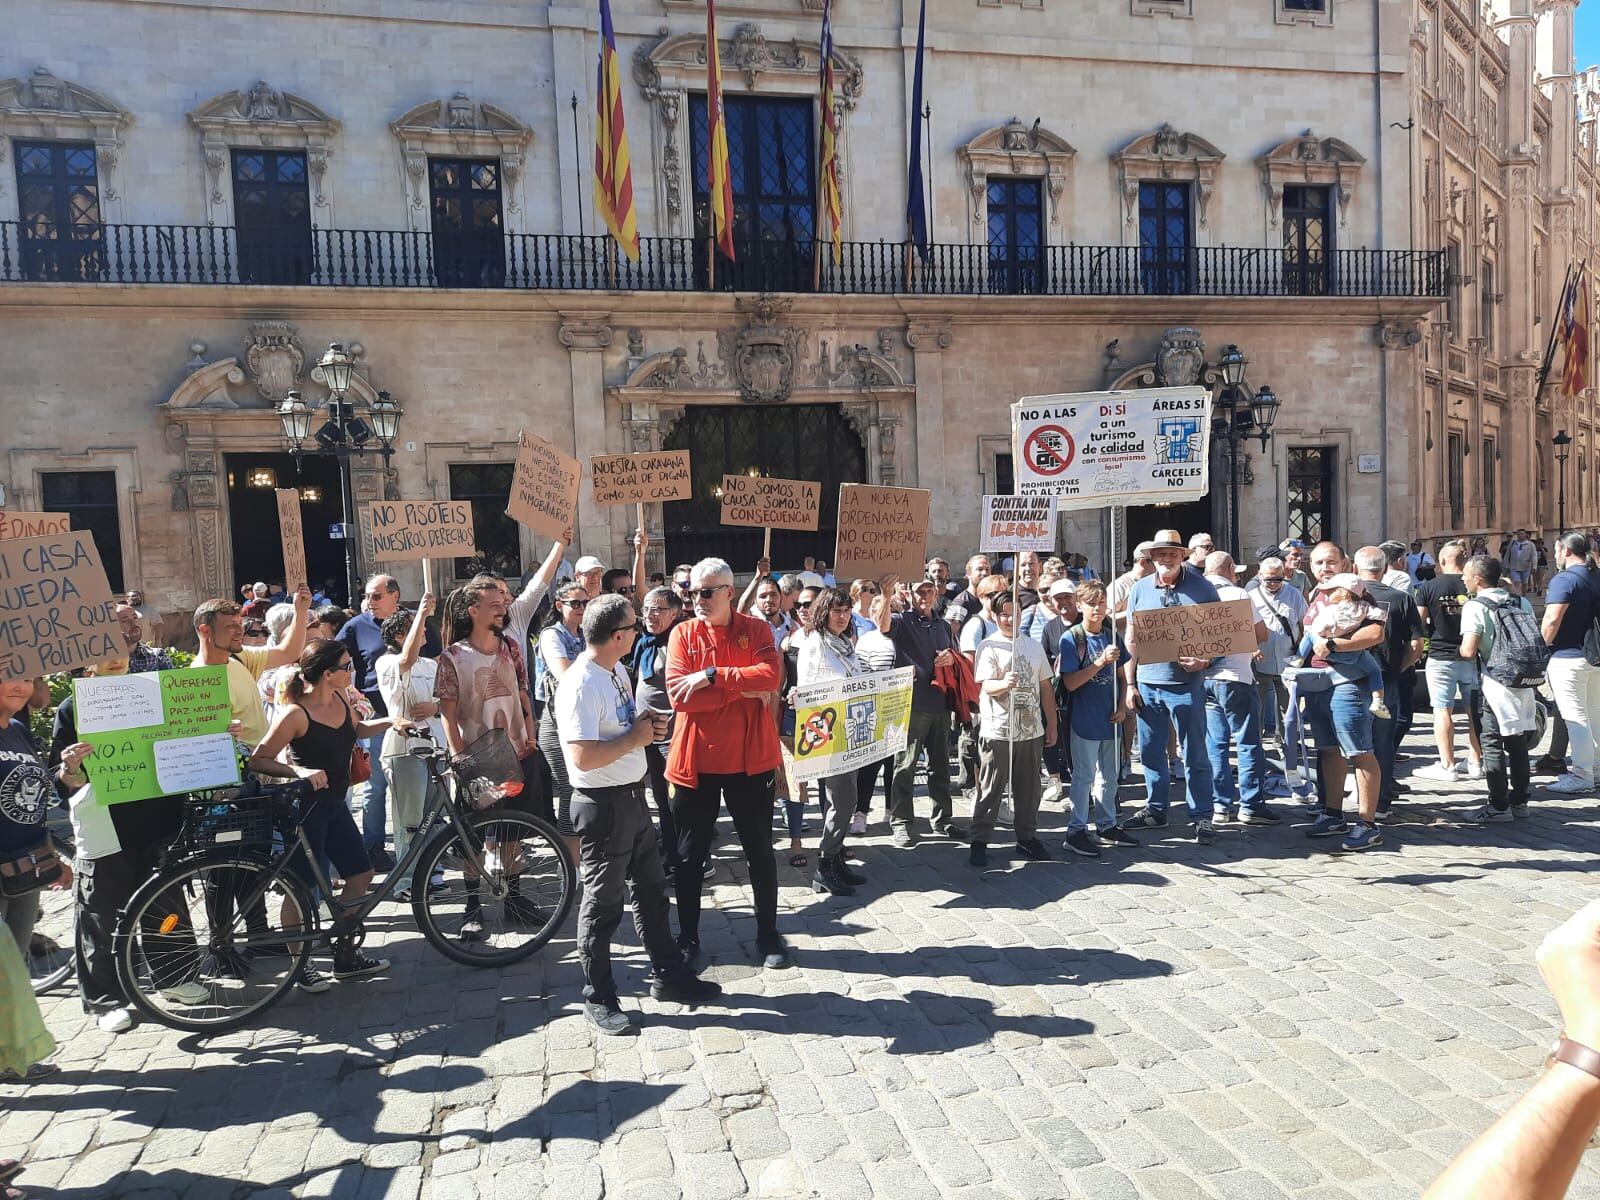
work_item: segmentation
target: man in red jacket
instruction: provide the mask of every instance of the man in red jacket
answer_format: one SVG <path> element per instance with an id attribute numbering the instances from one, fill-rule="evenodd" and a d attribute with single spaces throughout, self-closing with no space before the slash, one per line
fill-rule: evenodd
<path id="1" fill-rule="evenodd" d="M 679 860 L 674 874 L 681 946 L 691 965 L 697 960 L 703 874 L 720 806 L 725 802 L 748 861 L 757 926 L 757 949 L 769 969 L 789 966 L 788 950 L 776 927 L 777 873 L 771 838 L 775 772 L 781 762 L 778 738 L 768 705 L 782 685 L 782 662 L 767 621 L 735 612 L 732 569 L 724 560 L 707 558 L 692 568 L 690 593 L 695 616 L 671 630 L 665 673 L 668 696 L 677 717 L 665 771 L 672 788 L 671 808 L 679 839 Z"/>

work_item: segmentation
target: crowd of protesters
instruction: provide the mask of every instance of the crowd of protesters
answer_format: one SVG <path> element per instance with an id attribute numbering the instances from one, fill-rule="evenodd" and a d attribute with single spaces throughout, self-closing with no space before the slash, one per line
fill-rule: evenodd
<path id="1" fill-rule="evenodd" d="M 306 780 L 315 800 L 301 816 L 313 848 L 353 900 L 405 856 L 435 784 L 407 750 L 407 734 L 425 726 L 453 754 L 498 729 L 519 755 L 528 785 L 514 802 L 555 824 L 583 879 L 577 934 L 588 1018 L 606 1034 L 630 1028 L 613 986 L 608 947 L 630 889 L 657 996 L 694 1002 L 718 991 L 698 978 L 702 897 L 724 808 L 748 871 L 757 960 L 776 971 L 792 961 L 779 922 L 774 824 L 787 840 L 787 861 L 817 893 L 848 897 L 869 883 L 849 843 L 871 831 L 876 801 L 893 847 L 909 849 L 926 837 L 962 843 L 972 867 L 985 868 L 1001 837 L 1026 861 L 1130 851 L 1168 827 L 1175 784 L 1196 842 L 1211 845 L 1224 827 L 1302 824 L 1306 835 L 1357 853 L 1380 845 L 1415 776 L 1456 787 L 1471 823 L 1515 822 L 1535 803 L 1534 778 L 1555 795 L 1590 792 L 1600 765 L 1600 575 L 1591 538 L 1571 533 L 1546 545 L 1518 530 L 1492 553 L 1484 540 L 1345 547 L 1285 539 L 1240 562 L 1205 535 L 1160 531 L 1106 579 L 1080 555 L 971 556 L 958 574 L 936 557 L 919 580 L 836 580 L 821 561 L 778 575 L 763 558 L 741 592 L 731 564 L 713 557 L 646 580 L 647 535 L 637 532 L 631 570 L 582 556 L 567 570 L 562 542 L 520 582 L 480 573 L 442 598 L 424 593 L 409 608 L 394 577 L 373 575 L 352 611 L 264 582 L 194 610 L 195 664 L 225 668 L 234 731 L 258 774 Z M 110 1034 L 137 1023 L 110 959 L 115 917 L 176 835 L 182 796 L 113 806 L 118 852 L 58 865 L 50 885 L 74 888 L 80 934 L 76 968 L 84 1006 Z M 894 669 L 912 669 L 910 716 L 904 747 L 879 761 L 813 781 L 795 775 L 795 688 Z M 0 809 L 0 864 L 48 855 L 45 810 L 88 783 L 70 697 L 57 707 L 49 746 L 30 740 L 26 715 L 50 698 L 32 681 L 0 684 L 0 785 L 25 802 Z M 1138 612 L 1223 601 L 1249 603 L 1255 649 L 1202 660 L 1141 653 Z M 127 653 L 86 669 L 92 675 L 172 670 L 157 611 L 136 591 L 116 610 Z M 0 917 L 23 956 L 34 950 L 39 893 L 12 889 Z M 381 973 L 389 964 L 344 944 L 332 956 L 335 981 Z M 1430 720 L 1437 759 L 1403 769 L 1402 740 L 1417 719 Z M 43 1070 L 38 1030 L 13 1035 L 4 1070 Z M 1041 810 L 1059 803 L 1065 831 L 1053 846 L 1041 834 Z M 309 964 L 296 985 L 315 994 L 331 982 Z M 356 746 L 370 756 L 370 780 L 351 786 Z M 1142 781 L 1142 803 L 1119 806 L 1121 785 Z M 533 902 L 511 894 L 506 912 L 536 919 Z M 478 913 L 468 911 L 459 936 L 482 937 Z M 1542 759 L 1531 753 L 1546 723 L 1554 735 Z M 401 898 L 440 879 L 402 880 Z M 927 824 L 916 818 L 919 786 L 927 793 Z"/>

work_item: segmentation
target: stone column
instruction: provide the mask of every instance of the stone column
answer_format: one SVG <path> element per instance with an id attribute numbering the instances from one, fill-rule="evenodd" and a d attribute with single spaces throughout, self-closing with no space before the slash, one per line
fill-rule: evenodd
<path id="1" fill-rule="evenodd" d="M 606 408 L 604 382 L 603 352 L 613 341 L 608 312 L 592 311 L 560 312 L 562 323 L 557 334 L 561 344 L 568 348 L 572 389 L 573 453 L 582 465 L 594 456 L 606 453 Z M 580 488 L 577 521 L 577 543 L 572 555 L 594 554 L 609 562 L 613 556 L 612 538 L 606 513 L 593 504 L 591 488 L 586 483 Z"/>
<path id="2" fill-rule="evenodd" d="M 1508 342 L 1501 382 L 1512 401 L 1506 414 L 1507 427 L 1502 438 L 1509 452 L 1506 459 L 1507 522 L 1530 521 L 1537 512 L 1537 439 L 1533 387 L 1567 263 L 1553 258 L 1543 264 L 1543 278 L 1534 277 L 1534 234 L 1539 202 L 1536 186 L 1540 164 L 1536 156 L 1533 130 L 1536 62 L 1536 24 L 1531 0 L 1511 0 L 1509 15 L 1494 24 L 1497 31 L 1506 35 L 1509 45 L 1506 97 L 1507 137 L 1506 169 L 1510 195 L 1503 222 L 1505 277 L 1504 331 Z M 1544 322 L 1536 326 L 1533 321 L 1536 294 Z"/>
<path id="3" fill-rule="evenodd" d="M 923 486 L 922 480 L 944 480 L 950 478 L 945 440 L 946 416 L 944 401 L 942 351 L 951 344 L 950 322 L 941 318 L 910 320 L 904 336 L 913 353 L 915 397 L 912 421 L 915 442 L 909 477 L 902 481 L 902 486 Z M 930 516 L 930 544 L 940 545 L 955 533 L 954 517 L 959 505 L 947 502 L 934 504 Z"/>

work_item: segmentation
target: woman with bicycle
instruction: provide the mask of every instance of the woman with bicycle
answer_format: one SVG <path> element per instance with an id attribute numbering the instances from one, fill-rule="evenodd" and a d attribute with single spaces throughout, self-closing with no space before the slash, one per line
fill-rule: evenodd
<path id="1" fill-rule="evenodd" d="M 329 858 L 344 884 L 339 899 L 345 906 L 358 902 L 367 892 L 374 872 L 359 830 L 344 801 L 349 788 L 353 756 L 358 740 L 385 733 L 403 721 L 403 717 L 359 721 L 344 696 L 354 667 L 348 650 L 341 642 L 322 640 L 307 644 L 285 689 L 285 701 L 266 737 L 249 758 L 250 769 L 262 776 L 305 780 L 313 791 L 301 814 L 302 828 L 316 858 Z M 389 968 L 388 961 L 367 957 L 348 939 L 335 940 L 333 975 L 339 981 L 377 974 Z M 307 962 L 296 985 L 310 994 L 326 991 L 331 983 Z M 299 929 L 303 918 L 292 897 L 285 896 L 281 920 L 285 931 Z M 312 885 L 314 877 L 303 851 L 297 854 L 292 867 L 302 880 Z M 289 763 L 277 758 L 287 748 Z"/>

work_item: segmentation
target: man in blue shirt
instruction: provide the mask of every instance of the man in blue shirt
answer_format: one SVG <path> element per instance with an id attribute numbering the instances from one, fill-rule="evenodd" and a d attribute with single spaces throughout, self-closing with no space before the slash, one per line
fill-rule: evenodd
<path id="1" fill-rule="evenodd" d="M 1569 735 L 1572 760 L 1569 772 L 1545 787 L 1552 792 L 1571 794 L 1585 793 L 1594 788 L 1600 757 L 1596 752 L 1595 724 L 1600 720 L 1600 667 L 1591 666 L 1584 655 L 1584 637 L 1593 622 L 1595 605 L 1600 595 L 1600 574 L 1588 564 L 1588 540 L 1583 534 L 1568 533 L 1556 541 L 1553 555 L 1557 569 L 1548 586 L 1540 631 L 1553 652 L 1548 667 L 1548 682 Z"/>
<path id="2" fill-rule="evenodd" d="M 1125 669 L 1127 707 L 1136 710 L 1140 757 L 1147 786 L 1147 805 L 1125 823 L 1130 829 L 1166 827 L 1171 777 L 1167 753 L 1169 730 L 1175 726 L 1184 758 L 1189 809 L 1199 844 L 1212 844 L 1213 773 L 1207 749 L 1203 674 L 1211 664 L 1210 658 L 1181 658 L 1174 662 L 1142 662 L 1131 616 L 1126 644 L 1130 657 Z M 1188 549 L 1176 530 L 1161 530 L 1152 538 L 1151 553 L 1157 571 L 1136 583 L 1128 599 L 1128 612 L 1217 602 L 1217 589 L 1197 570 L 1186 564 Z"/>

